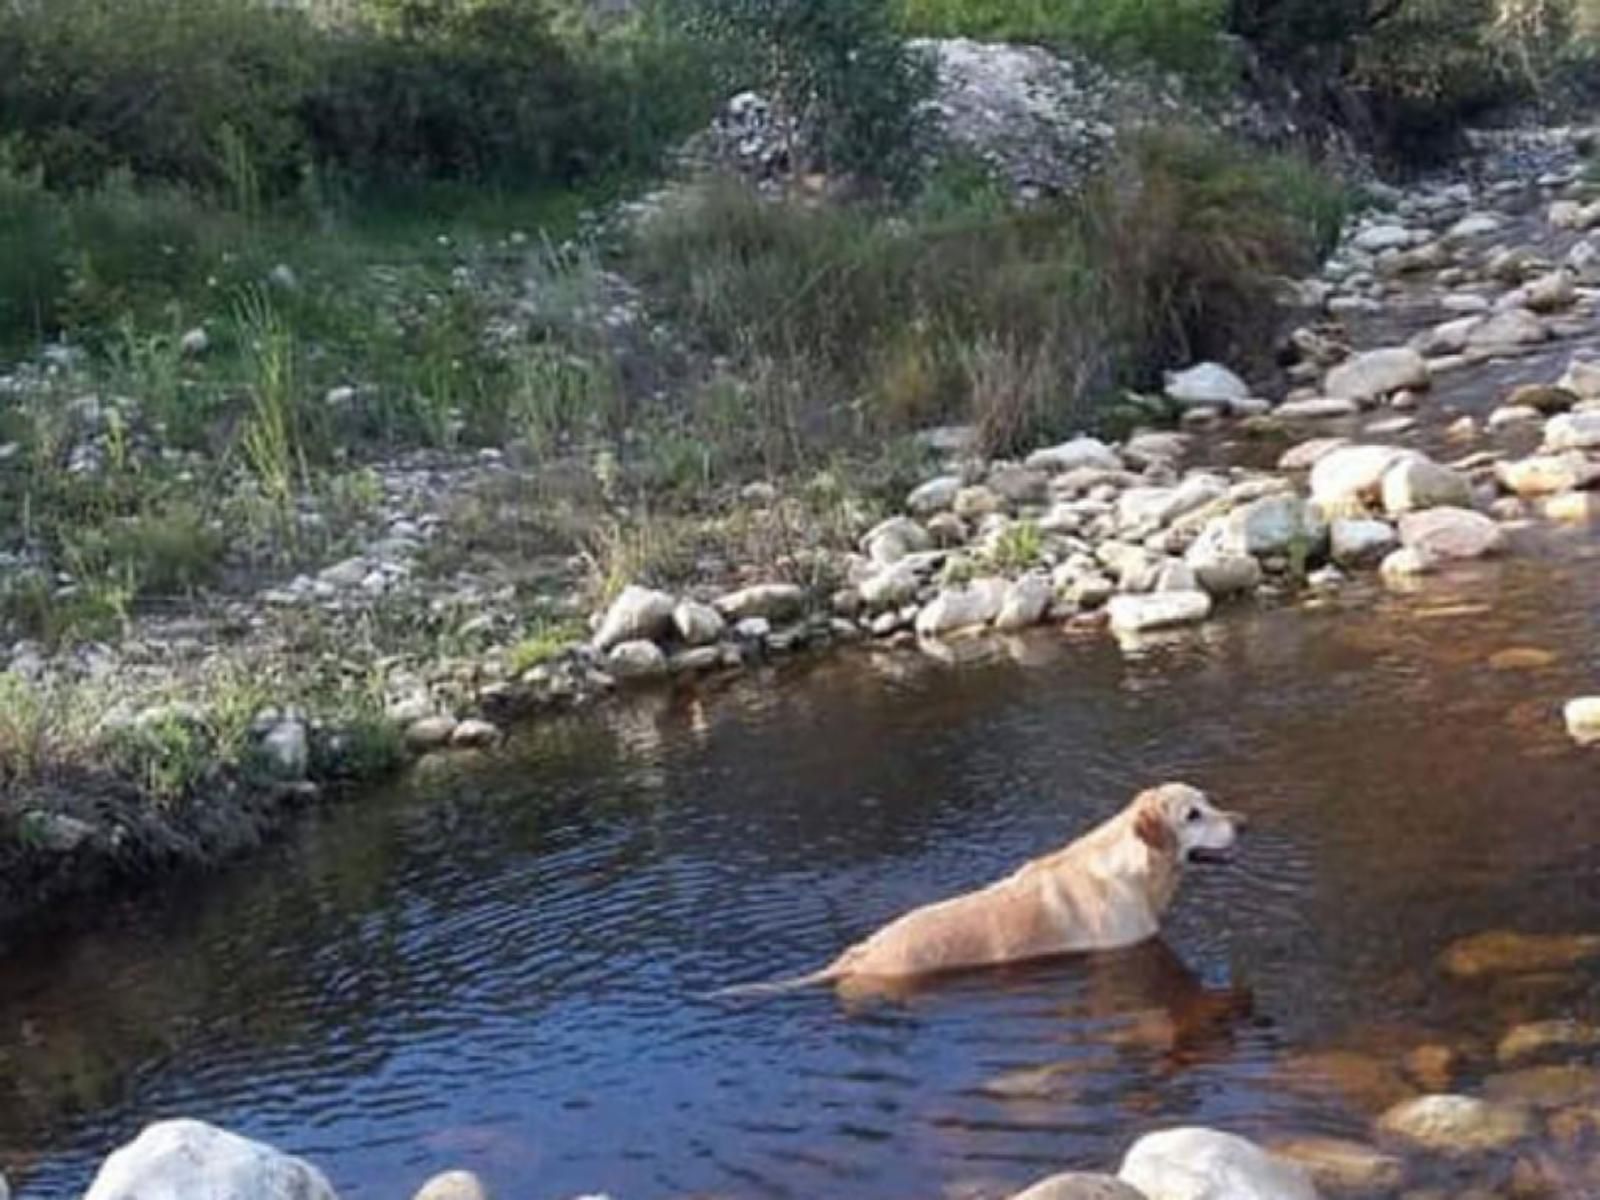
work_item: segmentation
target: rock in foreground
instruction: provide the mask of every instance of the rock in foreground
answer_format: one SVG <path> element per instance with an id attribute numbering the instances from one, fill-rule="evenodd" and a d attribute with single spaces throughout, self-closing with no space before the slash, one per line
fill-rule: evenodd
<path id="1" fill-rule="evenodd" d="M 1147 1135 L 1135 1143 L 1125 1158 L 1118 1177 L 1153 1200 L 1315 1200 L 1318 1194 L 1305 1170 L 1273 1156 L 1244 1138 L 1204 1128 L 1188 1127 Z"/>
<path id="2" fill-rule="evenodd" d="M 182 1119 L 152 1123 L 132 1142 L 117 1150 L 104 1162 L 83 1200 L 338 1200 L 326 1177 L 308 1163 L 264 1145 L 199 1121 Z"/>
<path id="3" fill-rule="evenodd" d="M 1430 1151 L 1454 1154 L 1476 1153 L 1503 1148 L 1523 1139 L 1532 1132 L 1532 1124 L 1526 1111 L 1520 1107 L 1481 1100 L 1466 1096 L 1445 1094 L 1424 1096 L 1397 1104 L 1379 1119 L 1379 1128 L 1384 1133 Z"/>

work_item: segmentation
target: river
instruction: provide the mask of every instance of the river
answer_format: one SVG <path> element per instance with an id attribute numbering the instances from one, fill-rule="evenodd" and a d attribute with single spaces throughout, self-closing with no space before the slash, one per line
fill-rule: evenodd
<path id="1" fill-rule="evenodd" d="M 533 729 L 491 759 L 429 770 L 393 794 L 320 812 L 256 861 L 119 908 L 89 931 L 32 946 L 9 962 L 0 989 L 7 1069 L 0 1087 L 0 1137 L 25 1195 L 62 1195 L 84 1186 L 103 1151 L 157 1115 L 195 1114 L 313 1157 L 347 1197 L 401 1196 L 435 1168 L 472 1166 L 505 1196 L 552 1197 L 603 1190 L 619 1197 L 989 1195 L 1064 1166 L 1105 1167 L 1140 1130 L 1185 1121 L 1250 1133 L 1363 1133 L 1371 1114 L 1359 1098 L 1297 1081 L 1293 1054 L 1342 1047 L 1383 1059 L 1428 1039 L 1471 1048 L 1515 1020 L 1593 1009 L 1594 979 L 1573 975 L 1516 988 L 1441 982 L 1433 959 L 1451 937 L 1493 927 L 1561 930 L 1590 924 L 1600 890 L 1596 759 L 1566 742 L 1558 703 L 1593 682 L 1600 571 L 1591 545 L 1555 534 L 1527 538 L 1518 557 L 1403 597 L 1356 587 L 1322 610 L 1255 609 L 1129 656 L 1101 636 L 974 643 L 956 665 L 900 654 L 852 654 L 704 693 L 683 692 Z M 1134 789 L 1163 778 L 1191 779 L 1256 820 L 1236 865 L 1193 871 L 1158 948 L 959 980 L 896 1004 L 849 1008 L 824 991 L 735 1004 L 701 998 L 709 988 L 806 969 L 902 908 L 985 881 L 1113 812 Z"/>

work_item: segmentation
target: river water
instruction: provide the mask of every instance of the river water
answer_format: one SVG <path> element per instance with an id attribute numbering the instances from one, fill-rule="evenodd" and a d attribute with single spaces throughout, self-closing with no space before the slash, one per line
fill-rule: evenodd
<path id="1" fill-rule="evenodd" d="M 488 759 L 431 770 L 395 793 L 315 814 L 289 839 L 248 864 L 116 910 L 91 931 L 29 947 L 0 976 L 0 1148 L 24 1195 L 63 1196 L 83 1187 L 103 1152 L 157 1115 L 197 1115 L 313 1157 L 347 1197 L 405 1196 L 432 1170 L 468 1165 L 508 1197 L 839 1196 L 889 1198 L 996 1194 L 1060 1167 L 1107 1167 L 1142 1129 L 1194 1121 L 1252 1134 L 1362 1134 L 1383 1096 L 1364 1086 L 1312 1087 L 1299 1054 L 1358 1051 L 1361 1080 L 1424 1040 L 1482 1047 L 1514 1020 L 1596 1009 L 1595 980 L 1579 974 L 1499 986 L 1444 981 L 1433 960 L 1450 938 L 1488 928 L 1591 929 L 1600 895 L 1597 759 L 1566 742 L 1558 706 L 1595 683 L 1600 562 L 1582 535 L 1526 534 L 1515 558 L 1402 596 L 1353 587 L 1325 609 L 1244 609 L 1189 634 L 1126 654 L 1101 635 L 971 644 L 961 663 L 865 652 L 539 727 Z M 1193 871 L 1158 947 L 958 980 L 895 1003 L 852 1008 L 822 990 L 737 1005 L 701 998 L 719 985 L 808 969 L 900 909 L 983 882 L 1109 815 L 1138 787 L 1169 777 L 1192 780 L 1256 819 L 1237 864 Z"/>

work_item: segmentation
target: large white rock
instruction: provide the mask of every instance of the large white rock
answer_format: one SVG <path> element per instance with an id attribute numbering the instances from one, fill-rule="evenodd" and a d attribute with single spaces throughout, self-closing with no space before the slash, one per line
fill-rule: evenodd
<path id="1" fill-rule="evenodd" d="M 1525 308 L 1515 307 L 1497 312 L 1476 324 L 1467 339 L 1467 349 L 1488 352 L 1543 342 L 1548 338 L 1549 332 L 1536 315 Z"/>
<path id="2" fill-rule="evenodd" d="M 1496 479 L 1505 490 L 1525 498 L 1542 497 L 1585 488 L 1595 482 L 1600 470 L 1580 452 L 1569 451 L 1557 454 L 1540 454 L 1517 460 L 1501 460 L 1494 464 Z"/>
<path id="3" fill-rule="evenodd" d="M 1572 392 L 1585 401 L 1600 400 L 1600 359 L 1583 354 L 1579 354 L 1572 357 L 1565 372 L 1557 385 Z"/>
<path id="4" fill-rule="evenodd" d="M 1564 720 L 1569 734 L 1576 740 L 1584 744 L 1600 742 L 1600 697 L 1579 697 L 1567 702 L 1563 710 Z"/>
<path id="5" fill-rule="evenodd" d="M 1546 313 L 1558 311 L 1571 306 L 1578 299 L 1573 275 L 1564 269 L 1558 269 L 1534 280 L 1504 297 L 1497 307 L 1523 307 L 1535 313 Z"/>
<path id="6" fill-rule="evenodd" d="M 1385 511 L 1392 515 L 1442 506 L 1464 507 L 1472 503 L 1472 489 L 1470 481 L 1458 472 L 1419 455 L 1400 459 L 1385 473 L 1382 483 L 1382 500 Z"/>
<path id="7" fill-rule="evenodd" d="M 1309 554 L 1320 547 L 1327 536 L 1327 525 L 1317 510 L 1300 497 L 1290 492 L 1263 497 L 1235 509 L 1220 520 L 1222 533 L 1210 535 L 1215 539 L 1215 548 L 1225 554 L 1263 557 L 1288 553 L 1299 547 Z"/>
<path id="8" fill-rule="evenodd" d="M 1186 553 L 1185 561 L 1191 569 L 1200 588 L 1213 597 L 1223 597 L 1253 591 L 1260 583 L 1264 574 L 1259 561 L 1250 555 L 1229 554 L 1213 546 L 1197 544 Z"/>
<path id="9" fill-rule="evenodd" d="M 879 523 L 862 538 L 862 548 L 873 562 L 885 565 L 896 562 L 911 554 L 923 552 L 933 547 L 933 538 L 923 526 L 907 517 L 896 516 Z"/>
<path id="10" fill-rule="evenodd" d="M 1477 558 L 1497 552 L 1504 544 L 1504 535 L 1499 526 L 1491 519 L 1478 512 L 1457 508 L 1442 507 L 1403 515 L 1398 523 L 1402 547 L 1416 551 L 1426 559 L 1437 561 Z"/>
<path id="11" fill-rule="evenodd" d="M 1343 567 L 1365 566 L 1380 562 L 1399 545 L 1398 533 L 1391 524 L 1379 520 L 1340 518 L 1331 523 L 1331 556 L 1334 562 Z"/>
<path id="12" fill-rule="evenodd" d="M 146 1127 L 135 1140 L 111 1154 L 100 1169 L 83 1200 L 338 1200 L 330 1184 L 314 1166 L 265 1145 L 193 1119 L 160 1121 Z"/>
<path id="13" fill-rule="evenodd" d="M 909 511 L 918 516 L 925 516 L 948 510 L 953 504 L 956 496 L 964 486 L 964 482 L 959 476 L 938 476 L 916 487 L 908 496 L 906 504 Z"/>
<path id="14" fill-rule="evenodd" d="M 1522 1140 L 1532 1132 L 1532 1124 L 1526 1109 L 1460 1095 L 1433 1094 L 1402 1102 L 1385 1112 L 1377 1123 L 1381 1132 L 1433 1152 L 1452 1153 L 1473 1153 L 1503 1148 Z"/>
<path id="15" fill-rule="evenodd" d="M 1012 582 L 1007 589 L 994 622 L 996 630 L 1011 632 L 1037 625 L 1043 619 L 1054 597 L 1054 590 L 1048 577 L 1035 573 L 1029 573 Z"/>
<path id="16" fill-rule="evenodd" d="M 1600 283 L 1600 247 L 1592 240 L 1586 239 L 1575 244 L 1566 256 L 1565 265 L 1572 273 L 1577 283 L 1586 286 L 1594 286 Z"/>
<path id="17" fill-rule="evenodd" d="M 751 617 L 759 617 L 771 620 L 782 620 L 798 615 L 805 606 L 805 590 L 793 583 L 766 583 L 754 585 L 725 594 L 714 601 L 715 606 L 728 620 L 737 621 Z"/>
<path id="18" fill-rule="evenodd" d="M 1590 450 L 1600 448 L 1600 411 L 1581 411 L 1561 414 L 1553 417 L 1544 428 L 1544 446 L 1551 451 Z"/>
<path id="19" fill-rule="evenodd" d="M 1295 1164 L 1276 1158 L 1245 1138 L 1195 1126 L 1149 1134 L 1135 1142 L 1124 1159 L 1118 1177 L 1144 1194 L 1150 1200 L 1317 1200 L 1318 1193 L 1306 1172 Z"/>
<path id="20" fill-rule="evenodd" d="M 597 649 L 604 651 L 623 642 L 643 639 L 654 640 L 668 633 L 671 628 L 675 606 L 674 598 L 670 594 L 630 584 L 621 592 L 608 609 L 593 640 Z"/>
<path id="21" fill-rule="evenodd" d="M 1122 594 L 1112 597 L 1107 606 L 1112 631 L 1124 633 L 1140 633 L 1200 622 L 1210 615 L 1212 604 L 1211 597 L 1205 592 L 1170 591 L 1143 595 Z"/>
<path id="22" fill-rule="evenodd" d="M 1010 1200 L 1147 1200 L 1140 1191 L 1112 1176 L 1072 1172 L 1051 1176 L 1036 1183 L 1014 1196 Z"/>
<path id="23" fill-rule="evenodd" d="M 922 637 L 938 637 L 965 630 L 989 625 L 999 614 L 1009 586 L 1005 580 L 998 578 L 982 578 L 965 585 L 946 588 L 918 613 L 915 624 L 916 632 Z"/>
<path id="24" fill-rule="evenodd" d="M 1380 253 L 1387 250 L 1403 249 L 1412 245 L 1419 236 L 1402 225 L 1394 224 L 1379 224 L 1369 226 L 1361 231 L 1352 238 L 1351 244 L 1355 249 L 1371 254 Z"/>
<path id="25" fill-rule="evenodd" d="M 859 584 L 858 589 L 863 604 L 869 613 L 877 613 L 902 606 L 915 597 L 919 584 L 917 574 L 909 563 L 902 561 L 882 568 Z"/>
<path id="26" fill-rule="evenodd" d="M 470 1171 L 454 1170 L 432 1176 L 414 1195 L 411 1200 L 489 1200 L 488 1190 L 480 1178 Z"/>
<path id="27" fill-rule="evenodd" d="M 1185 407 L 1210 407 L 1227 409 L 1237 402 L 1250 399 L 1250 388 L 1239 376 L 1227 368 L 1214 362 L 1205 362 L 1182 371 L 1166 373 L 1165 392 L 1168 399 Z"/>
<path id="28" fill-rule="evenodd" d="M 1059 474 L 1084 467 L 1117 472 L 1122 469 L 1121 461 L 1112 449 L 1099 439 L 1087 436 L 1081 436 L 1054 446 L 1034 451 L 1025 459 L 1025 467 Z"/>
<path id="29" fill-rule="evenodd" d="M 668 660 L 662 648 L 654 642 L 642 638 L 618 643 L 607 654 L 605 661 L 606 670 L 616 678 L 639 680 L 662 677 L 668 672 Z"/>
<path id="30" fill-rule="evenodd" d="M 1390 347 L 1358 354 L 1329 371 L 1324 382 L 1324 391 L 1328 397 L 1352 400 L 1374 400 L 1404 389 L 1426 389 L 1430 383 L 1430 373 L 1426 361 L 1420 353 L 1408 347 Z"/>
<path id="31" fill-rule="evenodd" d="M 711 606 L 691 600 L 684 600 L 675 607 L 673 614 L 673 625 L 680 639 L 689 646 L 708 645 L 719 640 L 724 632 L 726 624 L 722 616 Z"/>
<path id="32" fill-rule="evenodd" d="M 1352 445 L 1337 448 L 1319 458 L 1312 469 L 1309 481 L 1312 500 L 1328 515 L 1358 515 L 1370 508 L 1380 507 L 1383 478 L 1399 462 L 1414 456 L 1415 452 L 1400 447 L 1381 445 Z"/>

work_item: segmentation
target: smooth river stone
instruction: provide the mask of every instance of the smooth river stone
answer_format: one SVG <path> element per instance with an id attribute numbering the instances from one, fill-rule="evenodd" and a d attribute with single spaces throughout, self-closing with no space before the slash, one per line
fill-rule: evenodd
<path id="1" fill-rule="evenodd" d="M 1445 974 L 1464 979 L 1507 974 L 1522 974 L 1567 969 L 1600 956 L 1600 936 L 1577 934 L 1529 934 L 1512 931 L 1489 931 L 1455 941 L 1444 952 L 1439 962 Z"/>

